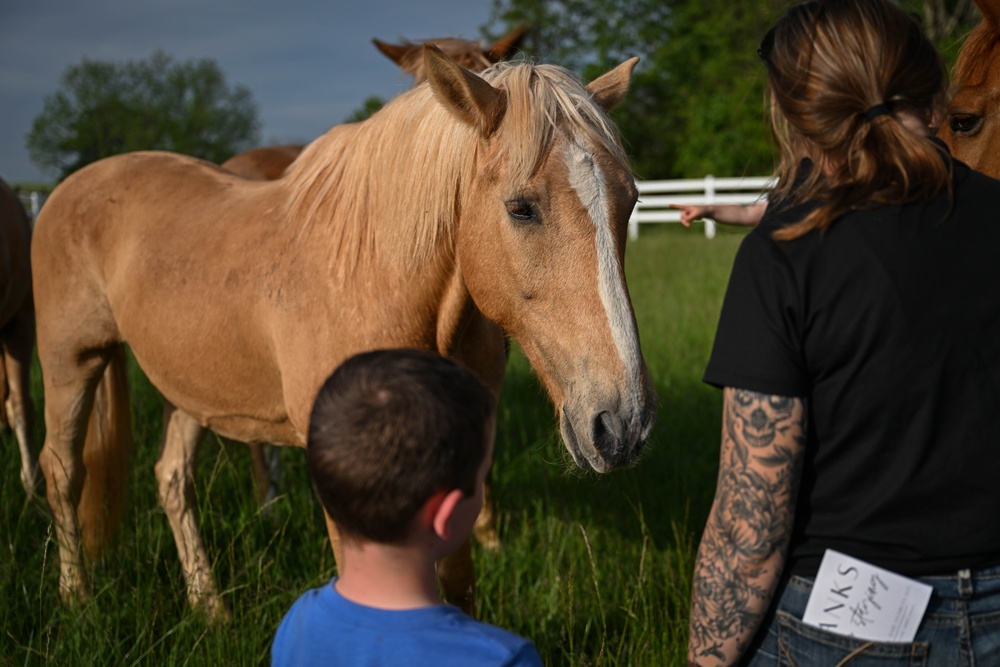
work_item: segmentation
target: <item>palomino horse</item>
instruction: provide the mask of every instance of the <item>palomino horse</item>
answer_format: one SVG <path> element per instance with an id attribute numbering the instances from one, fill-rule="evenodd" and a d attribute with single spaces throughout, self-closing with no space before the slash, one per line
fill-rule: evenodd
<path id="1" fill-rule="evenodd" d="M 65 600 L 86 595 L 80 533 L 94 533 L 83 545 L 96 555 L 104 530 L 77 508 L 96 507 L 80 493 L 117 505 L 121 475 L 107 476 L 103 490 L 86 481 L 98 463 L 82 464 L 89 450 L 113 464 L 127 457 L 128 443 L 95 443 L 85 436 L 87 417 L 97 385 L 112 378 L 116 394 L 108 405 L 126 413 L 127 390 L 120 381 L 123 343 L 130 345 L 140 366 L 165 398 L 166 434 L 155 472 L 161 502 L 175 535 L 190 602 L 215 618 L 226 616 L 192 509 L 194 455 L 202 428 L 239 441 L 304 446 L 310 404 L 323 379 L 345 357 L 367 349 L 408 346 L 429 349 L 462 360 L 499 393 L 505 369 L 503 329 L 517 338 L 556 407 L 566 448 L 578 466 L 603 472 L 635 462 L 653 425 L 656 399 L 641 351 L 624 272 L 627 221 L 638 194 L 621 143 L 606 111 L 624 97 L 636 59 L 629 60 L 584 87 L 558 66 L 502 63 L 478 76 L 459 67 L 433 47 L 424 47 L 429 82 L 400 95 L 365 122 L 339 125 L 309 145 L 282 180 L 248 181 L 200 160 L 170 153 L 142 152 L 106 158 L 71 175 L 52 193 L 37 222 L 32 254 L 47 432 L 40 458 L 59 541 L 60 591 Z M 469 607 L 474 579 L 468 545 L 438 568 L 446 598 Z M 335 526 L 330 525 L 331 541 L 339 552 Z"/>
<path id="2" fill-rule="evenodd" d="M 947 117 L 937 134 L 949 147 L 954 156 L 973 167 L 995 178 L 1000 178 L 1000 76 L 1000 0 L 975 0 L 983 15 L 981 22 L 973 31 L 962 46 L 955 65 L 953 78 L 958 88 L 949 103 Z"/>
<path id="3" fill-rule="evenodd" d="M 526 25 L 521 25 L 485 49 L 476 41 L 453 38 L 436 38 L 417 44 L 405 41 L 401 44 L 392 44 L 373 39 L 375 46 L 414 79 L 414 86 L 426 80 L 422 54 L 424 43 L 434 45 L 463 68 L 476 72 L 482 72 L 493 64 L 511 59 L 517 51 L 528 29 Z M 222 163 L 223 167 L 242 177 L 257 180 L 272 180 L 281 177 L 303 149 L 303 145 L 281 145 L 257 148 L 239 154 Z M 255 443 L 250 446 L 252 465 L 258 496 L 263 503 L 277 496 L 276 480 L 280 474 L 280 460 L 275 451 L 265 452 L 265 444 Z M 499 546 L 493 511 L 491 487 L 489 481 L 486 486 L 486 499 L 480 521 L 476 524 L 475 536 L 481 544 L 491 547 Z"/>
<path id="4" fill-rule="evenodd" d="M 20 479 L 29 497 L 37 491 L 41 482 L 34 450 L 34 408 L 30 394 L 29 372 L 34 348 L 35 330 L 32 298 L 30 256 L 31 228 L 28 216 L 19 198 L 7 183 L 0 179 L 0 342 L 2 349 L 0 356 L 0 390 L 3 403 L 0 419 L 12 428 L 19 445 L 22 464 Z"/>
<path id="5" fill-rule="evenodd" d="M 405 72 L 413 77 L 415 86 L 425 80 L 422 53 L 423 44 L 430 44 L 437 47 L 461 66 L 475 72 L 481 72 L 493 64 L 510 59 L 516 52 L 527 31 L 527 26 L 519 26 L 484 50 L 478 42 L 456 38 L 437 38 L 416 44 L 404 41 L 401 45 L 392 44 L 373 39 L 375 46 Z M 272 180 L 280 177 L 303 149 L 303 145 L 282 145 L 256 148 L 237 155 L 222 163 L 223 167 L 245 178 L 261 180 Z"/>

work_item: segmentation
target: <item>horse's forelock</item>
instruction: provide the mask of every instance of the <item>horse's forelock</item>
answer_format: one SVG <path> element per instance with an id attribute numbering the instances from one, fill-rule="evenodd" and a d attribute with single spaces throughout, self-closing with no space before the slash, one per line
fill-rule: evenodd
<path id="1" fill-rule="evenodd" d="M 506 89 L 508 96 L 508 106 L 501 129 L 502 137 L 507 143 L 505 152 L 511 161 L 514 178 L 525 180 L 538 169 L 542 160 L 549 151 L 556 127 L 561 122 L 569 136 L 582 138 L 585 144 L 604 147 L 623 167 L 627 167 L 627 160 L 617 129 L 603 110 L 593 100 L 590 93 L 569 70 L 553 65 L 536 65 L 516 61 L 498 63 L 480 75 L 495 87 Z"/>
<path id="2" fill-rule="evenodd" d="M 1000 27 L 988 20 L 983 20 L 969 35 L 960 51 L 954 67 L 954 86 L 959 87 L 969 85 L 976 85 L 984 80 L 994 60 L 991 56 L 994 49 L 1000 47 Z"/>

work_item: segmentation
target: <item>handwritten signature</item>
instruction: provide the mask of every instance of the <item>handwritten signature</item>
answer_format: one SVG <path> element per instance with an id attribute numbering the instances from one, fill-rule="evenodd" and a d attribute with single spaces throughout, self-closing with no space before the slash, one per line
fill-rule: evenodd
<path id="1" fill-rule="evenodd" d="M 868 586 L 865 590 L 865 594 L 863 598 L 850 608 L 851 612 L 850 622 L 854 625 L 860 627 L 864 627 L 873 622 L 872 615 L 877 611 L 881 611 L 882 607 L 877 600 L 879 594 L 889 590 L 888 585 L 880 578 L 878 574 L 872 574 Z"/>

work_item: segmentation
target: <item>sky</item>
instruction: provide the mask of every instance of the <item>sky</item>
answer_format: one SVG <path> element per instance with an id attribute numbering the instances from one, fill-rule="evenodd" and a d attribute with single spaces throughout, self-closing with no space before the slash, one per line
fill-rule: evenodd
<path id="1" fill-rule="evenodd" d="M 444 37 L 480 40 L 480 27 L 489 23 L 492 0 L 107 0 L 1 0 L 0 5 L 0 178 L 12 183 L 52 181 L 56 174 L 42 171 L 31 162 L 24 141 L 34 119 L 42 112 L 45 98 L 59 91 L 63 72 L 85 59 L 118 62 L 148 58 L 155 50 L 163 50 L 177 62 L 205 58 L 216 61 L 230 86 L 241 84 L 249 88 L 258 107 L 261 145 L 308 142 L 343 120 L 372 95 L 387 99 L 407 88 L 412 80 L 372 45 L 372 38 L 394 43 Z"/>

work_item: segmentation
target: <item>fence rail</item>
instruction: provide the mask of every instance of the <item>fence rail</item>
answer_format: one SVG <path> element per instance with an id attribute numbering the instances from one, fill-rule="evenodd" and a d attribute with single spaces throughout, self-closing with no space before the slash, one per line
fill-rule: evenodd
<path id="1" fill-rule="evenodd" d="M 692 179 L 641 181 L 636 183 L 640 195 L 629 220 L 629 239 L 638 239 L 640 224 L 680 222 L 680 212 L 669 205 L 719 204 L 751 204 L 761 200 L 774 184 L 771 177 L 753 177 L 719 178 L 709 175 L 702 179 Z M 716 230 L 715 220 L 705 219 L 705 234 L 707 238 L 714 238 Z"/>
<path id="2" fill-rule="evenodd" d="M 769 177 L 719 178 L 709 175 L 702 179 L 693 179 L 638 181 L 639 198 L 630 217 L 628 229 L 629 239 L 638 239 L 640 225 L 650 223 L 674 223 L 680 221 L 680 211 L 670 208 L 671 204 L 680 205 L 703 204 L 751 204 L 760 200 L 773 185 L 773 179 Z M 33 221 L 36 217 L 47 197 L 44 193 L 34 191 L 20 193 L 20 197 Z M 715 220 L 706 219 L 705 234 L 707 238 L 714 238 L 716 230 Z"/>

